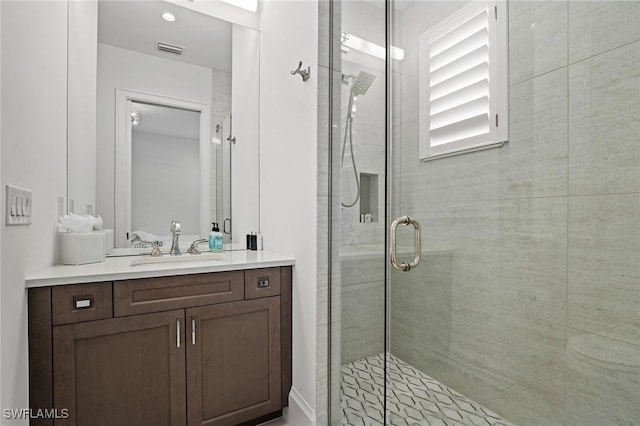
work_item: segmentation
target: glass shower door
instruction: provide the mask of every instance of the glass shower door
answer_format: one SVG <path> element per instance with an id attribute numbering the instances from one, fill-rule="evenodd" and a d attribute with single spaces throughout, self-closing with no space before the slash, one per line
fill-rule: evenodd
<path id="1" fill-rule="evenodd" d="M 396 258 L 387 260 L 386 293 L 386 336 L 385 425 L 503 425 L 589 425 L 640 424 L 640 348 L 638 340 L 640 263 L 640 159 L 638 152 L 640 101 L 640 30 L 628 20 L 640 18 L 639 2 L 513 1 L 492 3 L 483 8 L 479 2 L 397 1 L 387 4 L 388 41 L 393 47 L 387 58 L 388 187 L 387 226 L 389 245 Z M 477 130 L 492 132 L 484 123 L 498 126 L 496 144 L 478 145 Z M 421 246 L 418 266 L 405 267 L 416 259 L 413 222 L 420 224 Z M 490 53 L 500 42 L 499 32 L 506 31 L 502 55 Z M 491 109 L 501 96 L 507 98 L 506 109 Z M 496 91 L 491 82 L 500 82 L 503 88 Z M 391 267 L 393 259 L 401 269 Z"/>
<path id="2" fill-rule="evenodd" d="M 507 148 L 499 123 L 498 104 L 500 86 L 493 84 L 499 55 L 507 52 L 494 52 L 499 32 L 496 26 L 497 2 L 390 2 L 387 17 L 390 44 L 403 58 L 388 57 L 389 170 L 388 219 L 390 255 L 386 290 L 387 312 L 386 385 L 385 418 L 388 425 L 438 424 L 509 424 L 492 410 L 489 382 L 483 380 L 483 373 L 494 378 L 505 358 L 496 355 L 502 342 L 496 340 L 496 334 L 508 337 L 513 332 L 510 320 L 498 323 L 499 311 L 510 309 L 500 304 L 502 274 L 498 264 L 508 262 L 509 255 L 502 244 L 502 217 L 510 212 L 517 222 L 532 219 L 527 209 L 499 201 L 501 162 Z"/>
<path id="3" fill-rule="evenodd" d="M 585 426 L 640 424 L 640 291 L 640 150 L 640 1 L 412 1 L 340 1 L 339 7 L 340 61 L 333 64 L 334 98 L 339 93 L 340 113 L 334 112 L 332 124 L 341 130 L 333 139 L 334 161 L 332 199 L 338 207 L 332 219 L 331 332 L 331 425 L 552 425 Z"/>

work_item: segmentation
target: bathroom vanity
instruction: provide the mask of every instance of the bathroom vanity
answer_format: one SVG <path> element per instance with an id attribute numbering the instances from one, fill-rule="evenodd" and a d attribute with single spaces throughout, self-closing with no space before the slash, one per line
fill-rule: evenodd
<path id="1" fill-rule="evenodd" d="M 291 383 L 291 323 L 292 259 L 265 252 L 226 252 L 223 259 L 131 266 L 131 258 L 110 258 L 101 264 L 53 267 L 27 279 L 29 302 L 29 339 L 30 403 L 32 410 L 56 408 L 58 417 L 65 417 L 65 408 L 69 418 L 31 419 L 31 424 L 150 426 L 256 424 L 279 415 L 287 404 Z"/>

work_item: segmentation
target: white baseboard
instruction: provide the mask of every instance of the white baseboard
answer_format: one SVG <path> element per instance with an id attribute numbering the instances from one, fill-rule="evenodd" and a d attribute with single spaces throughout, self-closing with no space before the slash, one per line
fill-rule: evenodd
<path id="1" fill-rule="evenodd" d="M 285 409 L 284 416 L 285 419 L 290 426 L 315 426 L 316 422 L 314 410 L 311 407 L 297 391 L 293 388 L 292 388 L 289 395 L 289 405 L 288 409 Z"/>

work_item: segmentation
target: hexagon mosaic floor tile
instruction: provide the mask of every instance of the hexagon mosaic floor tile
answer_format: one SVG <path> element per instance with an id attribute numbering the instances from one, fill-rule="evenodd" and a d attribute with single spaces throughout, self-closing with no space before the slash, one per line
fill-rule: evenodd
<path id="1" fill-rule="evenodd" d="M 491 411 L 433 379 L 392 355 L 387 354 L 388 368 L 387 425 L 400 426 L 513 426 Z M 384 354 L 379 354 L 342 366 L 341 399 L 342 418 L 339 424 L 353 426 L 384 426 L 383 412 Z"/>

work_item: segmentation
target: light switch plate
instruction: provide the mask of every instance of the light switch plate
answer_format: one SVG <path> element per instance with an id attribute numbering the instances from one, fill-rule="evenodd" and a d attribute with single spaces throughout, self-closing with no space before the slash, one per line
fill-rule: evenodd
<path id="1" fill-rule="evenodd" d="M 6 185 L 6 218 L 5 222 L 7 226 L 20 225 L 31 225 L 32 203 L 32 192 L 28 190 Z"/>
<path id="2" fill-rule="evenodd" d="M 65 203 L 65 197 L 61 195 L 58 195 L 58 217 L 62 217 L 64 216 L 66 212 Z"/>

